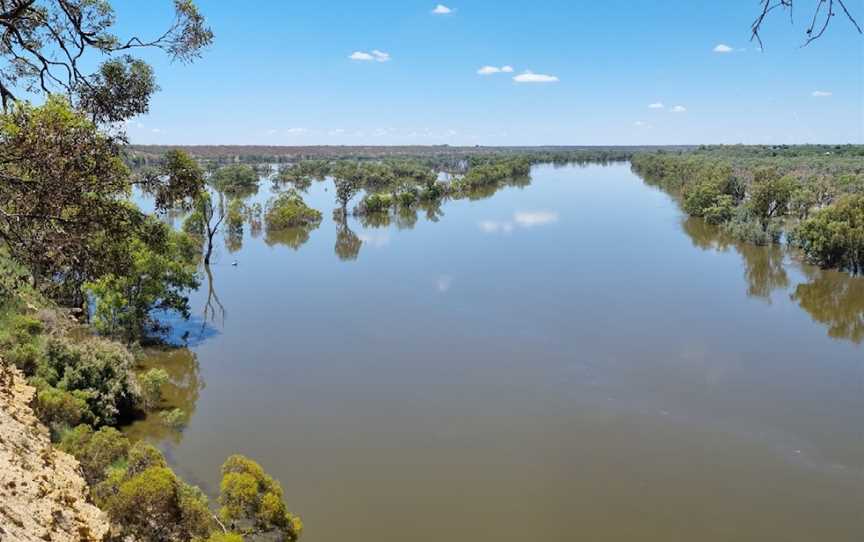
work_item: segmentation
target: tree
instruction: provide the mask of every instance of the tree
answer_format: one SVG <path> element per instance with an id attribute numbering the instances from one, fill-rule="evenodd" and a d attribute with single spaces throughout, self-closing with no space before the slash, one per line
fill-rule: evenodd
<path id="1" fill-rule="evenodd" d="M 86 111 L 93 122 L 118 122 L 149 111 L 149 98 L 156 89 L 152 72 L 147 64 L 128 55 L 134 49 L 153 48 L 164 50 L 172 59 L 184 62 L 194 60 L 212 41 L 213 35 L 192 0 L 174 0 L 175 18 L 170 27 L 161 35 L 151 39 L 136 36 L 121 38 L 111 32 L 117 18 L 108 0 L 7 0 L 0 3 L 0 57 L 5 67 L 0 73 L 0 102 L 5 110 L 21 95 L 36 93 L 64 94 L 73 99 L 80 110 Z M 84 67 L 92 65 L 87 59 L 97 55 L 107 59 L 91 74 L 83 72 Z"/>
<path id="2" fill-rule="evenodd" d="M 189 318 L 189 304 L 185 291 L 199 287 L 196 268 L 190 256 L 189 238 L 184 234 L 176 232 L 152 218 L 148 218 L 149 230 L 147 238 L 133 237 L 122 250 L 129 255 L 130 260 L 124 272 L 106 274 L 86 284 L 86 289 L 95 299 L 96 306 L 93 315 L 93 322 L 97 330 L 106 335 L 120 335 L 130 342 L 141 338 L 152 321 L 150 316 L 154 310 L 174 310 L 185 318 Z"/>
<path id="3" fill-rule="evenodd" d="M 347 217 L 347 206 L 353 196 L 359 192 L 362 187 L 362 175 L 356 163 L 340 163 L 332 170 L 333 179 L 336 191 L 336 200 L 341 212 L 343 218 Z"/>
<path id="4" fill-rule="evenodd" d="M 117 141 L 100 131 L 96 125 L 71 107 L 67 99 L 53 95 L 40 107 L 16 103 L 7 114 L 0 115 L 0 237 L 12 257 L 28 268 L 35 286 L 59 301 L 78 307 L 85 303 L 83 284 L 109 274 L 122 275 L 128 271 L 132 260 L 128 249 L 136 238 L 147 244 L 164 236 L 154 235 L 155 229 L 142 212 L 125 199 L 134 187 L 139 186 L 157 194 L 157 211 L 190 199 L 201 191 L 201 178 L 190 174 L 189 158 L 179 152 L 171 155 L 143 179 L 133 178 L 121 159 Z"/>
<path id="5" fill-rule="evenodd" d="M 823 267 L 844 269 L 856 273 L 864 272 L 864 195 L 850 195 L 842 198 L 832 205 L 815 213 L 796 228 L 792 235 L 791 243 L 800 248 L 808 260 Z"/>
<path id="6" fill-rule="evenodd" d="M 787 212 L 791 198 L 798 185 L 795 179 L 790 176 L 779 176 L 775 171 L 767 170 L 756 171 L 750 191 L 750 196 L 748 207 L 767 229 L 769 220 L 783 215 Z"/>
<path id="7" fill-rule="evenodd" d="M 256 192 L 258 188 L 259 180 L 258 174 L 253 167 L 245 164 L 236 164 L 227 166 L 221 168 L 214 173 L 211 182 L 212 186 L 217 190 L 233 196 L 243 196 Z"/>
<path id="8" fill-rule="evenodd" d="M 815 4 L 810 23 L 805 32 L 806 36 L 804 46 L 821 37 L 827 29 L 832 20 L 841 11 L 861 35 L 862 31 L 861 27 L 848 9 L 844 0 L 814 0 Z M 788 11 L 791 19 L 793 14 L 793 6 L 802 3 L 794 4 L 794 0 L 760 0 L 760 11 L 751 26 L 751 40 L 757 41 L 761 49 L 763 45 L 760 32 L 765 21 L 771 13 L 777 10 Z"/>
<path id="9" fill-rule="evenodd" d="M 204 259 L 204 263 L 205 267 L 209 266 L 213 250 L 213 240 L 226 216 L 224 204 L 221 201 L 218 210 L 214 207 L 212 197 L 209 192 L 203 190 L 195 200 L 193 211 L 187 218 L 184 223 L 183 227 L 186 232 L 201 238 L 205 242 Z"/>

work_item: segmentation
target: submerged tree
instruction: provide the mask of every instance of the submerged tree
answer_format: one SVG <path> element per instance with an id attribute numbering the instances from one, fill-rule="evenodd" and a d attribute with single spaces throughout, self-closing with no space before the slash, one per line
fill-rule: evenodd
<path id="1" fill-rule="evenodd" d="M 218 207 L 214 205 L 213 198 L 209 192 L 203 190 L 195 200 L 193 211 L 186 219 L 183 226 L 184 231 L 201 239 L 204 246 L 203 260 L 205 267 L 209 266 L 214 246 L 213 240 L 226 216 L 224 204 L 220 201 Z"/>

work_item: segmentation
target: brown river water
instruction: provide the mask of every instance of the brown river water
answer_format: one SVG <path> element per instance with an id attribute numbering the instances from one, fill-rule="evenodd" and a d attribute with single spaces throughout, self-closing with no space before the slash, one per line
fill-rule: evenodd
<path id="1" fill-rule="evenodd" d="M 188 412 L 188 424 L 180 431 L 169 429 L 155 416 L 129 427 L 129 433 L 158 442 L 179 474 L 215 496 L 221 462 L 232 453 L 248 454 L 283 483 L 289 508 L 304 517 L 306 542 L 656 541 L 861 542 L 864 535 L 864 280 L 803 265 L 782 249 L 736 244 L 700 221 L 684 217 L 672 197 L 645 184 L 624 164 L 605 166 L 534 166 L 531 178 L 478 197 L 370 223 L 351 218 L 346 229 L 330 220 L 334 192 L 330 181 L 315 183 L 304 198 L 326 217 L 318 229 L 266 234 L 246 226 L 245 237 L 218 248 L 212 273 L 192 299 L 196 317 L 175 329 L 189 347 L 153 353 L 146 364 L 164 366 L 172 376 L 167 399 Z M 250 201 L 267 201 L 269 182 Z"/>

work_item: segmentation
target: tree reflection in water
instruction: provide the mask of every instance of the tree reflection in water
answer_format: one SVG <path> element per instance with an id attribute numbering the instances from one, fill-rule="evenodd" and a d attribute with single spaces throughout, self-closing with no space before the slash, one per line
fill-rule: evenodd
<path id="1" fill-rule="evenodd" d="M 336 242 L 335 240 L 334 250 L 336 254 L 341 261 L 353 261 L 358 258 L 363 242 L 350 228 L 346 221 L 341 220 L 337 223 Z"/>
<path id="2" fill-rule="evenodd" d="M 790 297 L 816 321 L 826 326 L 830 337 L 848 340 L 860 345 L 864 339 L 864 277 L 852 276 L 842 272 L 830 270 L 824 270 L 808 267 L 804 271 L 808 276 L 809 282 L 798 285 Z"/>
<path id="3" fill-rule="evenodd" d="M 720 228 L 709 224 L 700 218 L 694 217 L 687 217 L 682 224 L 682 229 L 688 235 L 695 246 L 703 250 L 715 250 L 723 252 L 733 249 L 742 257 L 748 296 L 763 299 L 770 304 L 772 291 L 789 288 L 790 282 L 784 265 L 785 257 L 783 249 L 778 246 L 759 246 L 734 240 Z"/>
<path id="4" fill-rule="evenodd" d="M 162 387 L 163 399 L 159 411 L 150 414 L 144 419 L 136 421 L 125 430 L 132 439 L 146 438 L 156 442 L 179 443 L 182 437 L 182 427 L 193 417 L 200 394 L 205 386 L 200 374 L 200 366 L 196 355 L 187 348 L 162 347 L 148 349 L 139 369 L 143 372 L 153 368 L 165 369 L 169 376 L 169 381 Z M 181 424 L 166 423 L 163 414 L 173 411 L 175 408 L 182 412 Z"/>

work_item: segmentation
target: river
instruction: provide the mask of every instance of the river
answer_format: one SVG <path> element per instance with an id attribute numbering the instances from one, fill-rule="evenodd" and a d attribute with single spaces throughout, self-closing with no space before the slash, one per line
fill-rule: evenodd
<path id="1" fill-rule="evenodd" d="M 471 200 L 448 201 L 439 209 L 368 224 L 351 217 L 346 230 L 332 221 L 333 183 L 315 182 L 304 199 L 325 216 L 318 229 L 277 234 L 246 230 L 241 247 L 234 238 L 230 251 L 220 241 L 209 280 L 192 296 L 194 319 L 179 329 L 190 347 L 153 355 L 147 362 L 166 367 L 174 380 L 167 396 L 190 414 L 183 431 L 170 430 L 153 417 L 128 429 L 159 443 L 180 475 L 216 495 L 221 462 L 231 453 L 247 454 L 283 483 L 289 509 L 303 516 L 306 542 L 658 541 L 864 541 L 864 280 L 803 265 L 783 250 L 731 243 L 714 228 L 683 216 L 673 197 L 647 185 L 625 165 L 534 166 L 531 179 Z M 265 202 L 271 184 L 266 180 L 251 201 Z"/>

